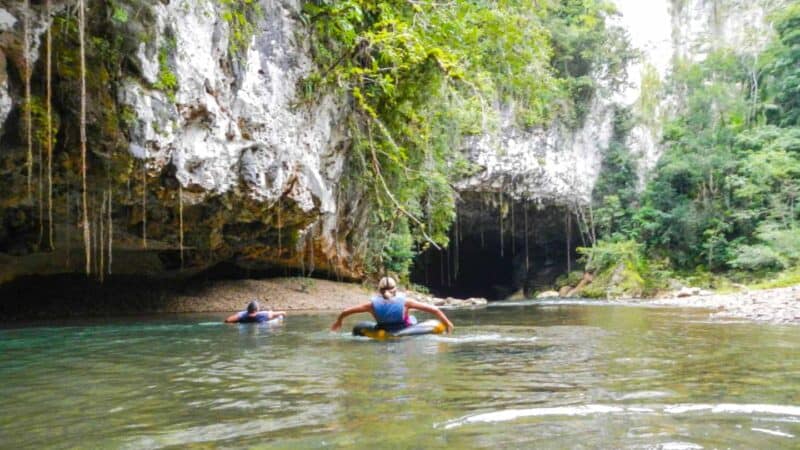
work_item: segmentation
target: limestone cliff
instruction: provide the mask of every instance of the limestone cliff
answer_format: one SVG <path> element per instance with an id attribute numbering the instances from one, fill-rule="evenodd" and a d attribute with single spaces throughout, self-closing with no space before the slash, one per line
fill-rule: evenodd
<path id="1" fill-rule="evenodd" d="M 251 268 L 316 270 L 354 279 L 364 275 L 362 247 L 366 211 L 358 190 L 344 188 L 341 182 L 350 146 L 346 123 L 350 112 L 349 100 L 331 92 L 312 101 L 301 101 L 302 81 L 314 68 L 299 0 L 262 1 L 252 10 L 235 1 L 88 1 L 89 127 L 89 191 L 94 262 L 105 264 L 104 271 L 171 275 L 199 270 L 223 261 Z M 645 56 L 642 63 L 631 66 L 626 90 L 604 84 L 602 72 L 596 73 L 599 88 L 588 102 L 586 118 L 576 125 L 557 122 L 546 128 L 522 129 L 507 106 L 497 106 L 499 122 L 493 131 L 466 139 L 462 148 L 478 171 L 455 185 L 462 195 L 460 223 L 477 236 L 478 230 L 500 231 L 514 221 L 513 208 L 543 207 L 535 239 L 549 241 L 566 226 L 560 208 L 572 210 L 590 200 L 612 132 L 613 111 L 621 106 L 636 109 L 639 122 L 630 133 L 627 144 L 639 158 L 641 179 L 658 159 L 659 125 L 676 99 L 657 96 L 649 117 L 639 108 L 650 87 L 639 76 L 646 64 L 655 66 L 658 80 L 667 77 L 673 57 L 701 58 L 715 47 L 759 48 L 766 40 L 769 13 L 781 0 L 662 0 L 655 2 L 616 0 L 621 14 L 618 22 L 635 36 L 648 29 L 657 33 L 636 44 Z M 19 0 L 0 0 L 0 282 L 21 274 L 83 271 L 79 218 L 78 87 L 75 1 L 53 0 L 50 15 L 42 1 L 34 1 L 27 11 Z M 53 32 L 54 151 L 52 165 L 54 252 L 49 249 L 46 165 L 41 132 L 45 76 L 44 44 L 47 30 Z M 33 188 L 27 191 L 27 153 L 24 123 L 25 59 L 31 64 L 34 120 Z M 26 14 L 30 49 L 25 51 Z M 496 199 L 501 192 L 512 204 Z"/>
<path id="2" fill-rule="evenodd" d="M 346 199 L 337 188 L 349 139 L 342 126 L 347 117 L 347 101 L 329 95 L 312 104 L 297 104 L 298 81 L 313 69 L 299 15 L 300 2 L 262 2 L 261 8 L 236 12 L 249 15 L 244 25 L 229 19 L 238 3 L 197 0 L 180 2 L 87 2 L 90 127 L 89 189 L 96 215 L 104 208 L 98 199 L 111 189 L 114 226 L 112 245 L 117 254 L 113 270 L 155 273 L 175 269 L 181 231 L 185 236 L 185 268 L 201 268 L 222 260 L 244 265 L 320 269 L 346 277 L 361 277 L 360 260 L 352 255 L 346 237 L 357 234 L 356 198 Z M 21 1 L 0 1 L 0 121 L 3 125 L 4 219 L 0 240 L 4 280 L 17 273 L 80 270 L 79 233 L 66 225 L 78 217 L 76 42 L 61 37 L 77 26 L 74 2 L 54 2 L 49 17 L 42 2 L 35 2 L 26 12 Z M 54 113 L 62 125 L 55 138 L 53 179 L 55 240 L 53 257 L 42 257 L 42 236 L 37 234 L 41 196 L 36 192 L 44 162 L 37 154 L 43 144 L 37 139 L 34 151 L 34 194 L 25 194 L 24 81 L 24 15 L 29 16 L 29 56 L 35 102 L 43 103 L 45 30 L 54 31 L 53 77 Z M 97 220 L 93 240 L 103 239 Z M 123 257 L 142 260 L 120 264 Z M 180 231 L 180 208 L 185 226 Z"/>

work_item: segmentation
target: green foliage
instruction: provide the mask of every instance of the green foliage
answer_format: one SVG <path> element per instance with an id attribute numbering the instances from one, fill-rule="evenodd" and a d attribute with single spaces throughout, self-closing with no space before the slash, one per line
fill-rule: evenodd
<path id="1" fill-rule="evenodd" d="M 256 21 L 264 14 L 258 0 L 220 0 L 223 10 L 222 17 L 229 26 L 229 52 L 232 57 L 239 59 L 243 59 L 243 54 L 248 48 L 255 32 Z"/>
<path id="2" fill-rule="evenodd" d="M 616 242 L 599 240 L 593 247 L 580 247 L 576 250 L 582 255 L 582 260 L 585 264 L 586 270 L 592 272 L 602 272 L 612 268 L 621 263 L 635 267 L 641 267 L 644 263 L 641 256 L 642 252 L 642 245 L 633 240 L 628 240 Z"/>
<path id="3" fill-rule="evenodd" d="M 661 101 L 662 95 L 663 85 L 657 69 L 650 64 L 646 64 L 642 69 L 640 89 L 641 93 L 635 105 L 638 120 L 642 123 L 652 127 L 659 123 L 661 118 L 658 108 Z"/>
<path id="4" fill-rule="evenodd" d="M 752 271 L 765 270 L 778 270 L 790 268 L 800 264 L 800 226 L 796 226 L 786 229 L 776 228 L 774 223 L 767 222 L 761 226 L 756 234 L 757 243 L 752 245 L 742 244 L 735 248 L 735 256 L 730 263 L 733 267 Z"/>
<path id="5" fill-rule="evenodd" d="M 583 277 L 583 271 L 573 271 L 568 273 L 563 274 L 556 279 L 554 283 L 555 289 L 560 290 L 562 287 L 567 286 L 575 287 L 579 283 L 580 283 Z"/>
<path id="6" fill-rule="evenodd" d="M 116 7 L 113 11 L 112 19 L 118 22 L 123 23 L 127 23 L 129 19 L 128 12 L 126 9 L 122 8 Z"/>
<path id="7" fill-rule="evenodd" d="M 160 48 L 158 56 L 159 68 L 158 78 L 153 87 L 166 93 L 167 97 L 171 102 L 175 102 L 175 94 L 178 89 L 178 82 L 177 77 L 170 67 L 170 56 L 176 49 L 177 44 L 174 37 L 168 37 Z"/>
<path id="8" fill-rule="evenodd" d="M 47 142 L 47 111 L 44 98 L 36 96 L 32 96 L 29 103 L 23 105 L 23 108 L 30 108 L 31 113 L 32 131 L 32 137 L 34 145 L 45 147 Z M 52 132 L 50 137 L 53 147 L 57 144 L 56 137 L 57 137 L 60 119 L 58 115 L 53 114 L 51 117 Z M 24 132 L 24 127 L 20 127 L 20 132 Z"/>
<path id="9" fill-rule="evenodd" d="M 551 34 L 552 53 L 551 62 L 563 92 L 569 96 L 570 102 L 563 104 L 560 112 L 565 122 L 576 127 L 582 123 L 589 110 L 589 106 L 597 88 L 596 74 L 605 73 L 606 82 L 613 88 L 625 82 L 626 67 L 637 55 L 630 46 L 623 29 L 609 25 L 605 18 L 617 13 L 611 1 L 561 0 L 547 3 L 547 12 L 541 16 Z"/>
<path id="10" fill-rule="evenodd" d="M 762 110 L 770 122 L 782 126 L 800 126 L 800 72 L 797 67 L 800 62 L 800 19 L 800 3 L 794 2 L 774 16 L 774 25 L 777 37 L 768 50 L 762 57 L 763 82 L 766 86 L 764 97 L 765 101 Z"/>
<path id="11" fill-rule="evenodd" d="M 723 49 L 713 52 L 702 62 L 676 61 L 671 76 L 662 83 L 652 74 L 644 74 L 649 87 L 679 98 L 677 115 L 663 125 L 665 151 L 640 197 L 623 182 L 632 175 L 617 176 L 628 171 L 621 139 L 615 137 L 604 158 L 602 174 L 594 194 L 595 222 L 601 240 L 593 251 L 585 251 L 588 266 L 599 273 L 600 284 L 610 281 L 609 264 L 622 260 L 625 269 L 641 274 L 649 273 L 643 269 L 654 260 L 668 261 L 671 268 L 714 278 L 714 273 L 734 269 L 737 277 L 767 276 L 779 270 L 791 270 L 800 263 L 800 205 L 800 128 L 797 120 L 800 115 L 798 65 L 800 61 L 800 6 L 795 4 L 783 10 L 775 19 L 776 37 L 771 46 L 761 55 L 746 55 Z M 652 95 L 644 93 L 636 112 L 647 122 L 657 120 Z M 639 248 L 624 244 L 629 237 L 643 245 Z M 647 254 L 649 262 L 642 265 L 638 254 Z"/>
<path id="12" fill-rule="evenodd" d="M 392 233 L 385 242 L 382 254 L 384 269 L 392 273 L 403 274 L 407 273 L 413 261 L 415 254 L 412 250 L 413 239 L 410 234 L 406 233 Z"/>
<path id="13" fill-rule="evenodd" d="M 643 245 L 634 240 L 610 241 L 600 240 L 592 247 L 580 247 L 576 250 L 581 254 L 587 271 L 595 273 L 595 277 L 591 284 L 581 294 L 591 298 L 618 297 L 635 297 L 652 294 L 665 287 L 670 274 L 663 262 L 645 257 Z"/>
<path id="14" fill-rule="evenodd" d="M 600 175 L 593 192 L 594 214 L 594 220 L 599 238 L 606 238 L 623 239 L 631 234 L 630 223 L 637 206 L 637 175 L 635 161 L 626 145 L 625 141 L 632 126 L 632 116 L 630 111 L 626 109 L 616 109 L 614 117 L 614 125 L 612 138 L 607 149 L 604 151 Z"/>
<path id="15" fill-rule="evenodd" d="M 786 287 L 800 285 L 800 267 L 795 267 L 795 268 L 785 271 L 772 278 L 752 284 L 752 287 L 758 289 L 764 289 Z"/>
<path id="16" fill-rule="evenodd" d="M 590 42 L 598 52 L 613 40 L 604 19 L 612 11 L 603 1 L 587 0 L 564 2 L 422 2 L 353 0 L 333 1 L 316 0 L 304 3 L 302 17 L 312 30 L 311 48 L 320 70 L 301 81 L 298 90 L 308 102 L 326 90 L 335 89 L 348 95 L 356 115 L 351 124 L 353 140 L 348 178 L 341 189 L 361 192 L 374 209 L 366 221 L 372 242 L 366 252 L 372 268 L 380 270 L 376 255 L 384 255 L 384 242 L 397 235 L 397 242 L 423 248 L 431 244 L 426 235 L 439 245 L 446 245 L 455 205 L 452 181 L 472 170 L 458 151 L 466 135 L 489 132 L 498 122 L 493 105 L 497 102 L 512 107 L 521 126 L 543 125 L 558 116 L 574 115 L 576 101 L 587 102 L 595 88 L 588 74 L 603 71 L 597 59 L 578 48 Z M 568 34 L 576 39 L 554 51 L 554 41 Z M 568 72 L 554 69 L 555 62 L 569 68 Z M 390 252 L 406 258 L 393 243 Z M 626 44 L 618 35 L 615 42 Z M 405 233 L 414 238 L 399 238 Z M 621 69 L 605 72 L 619 74 Z"/>

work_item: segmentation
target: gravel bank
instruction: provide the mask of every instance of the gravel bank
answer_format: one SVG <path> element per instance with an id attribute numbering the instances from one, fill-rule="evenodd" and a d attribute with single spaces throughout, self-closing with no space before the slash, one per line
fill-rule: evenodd
<path id="1" fill-rule="evenodd" d="M 651 304 L 666 305 L 684 307 L 696 307 L 717 310 L 711 313 L 711 318 L 718 319 L 746 319 L 756 321 L 783 324 L 800 324 L 800 285 L 791 287 L 748 291 L 726 294 L 692 295 L 694 296 L 660 298 L 646 301 Z"/>

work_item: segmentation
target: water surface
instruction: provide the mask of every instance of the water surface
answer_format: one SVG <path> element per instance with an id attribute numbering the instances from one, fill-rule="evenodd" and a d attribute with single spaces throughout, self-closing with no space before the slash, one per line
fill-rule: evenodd
<path id="1" fill-rule="evenodd" d="M 396 342 L 378 342 L 325 331 L 334 314 L 293 315 L 281 326 L 221 325 L 222 315 L 184 315 L 0 328 L 0 448 L 161 448 L 166 447 L 383 448 L 800 448 L 800 327 L 708 321 L 706 311 L 553 302 L 545 305 L 507 304 L 480 310 L 449 312 L 458 329 L 452 336 L 412 338 Z"/>

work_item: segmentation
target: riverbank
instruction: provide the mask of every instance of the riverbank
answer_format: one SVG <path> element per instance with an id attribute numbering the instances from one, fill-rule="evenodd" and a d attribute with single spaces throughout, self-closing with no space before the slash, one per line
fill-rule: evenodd
<path id="1" fill-rule="evenodd" d="M 680 297 L 676 295 L 660 298 L 644 300 L 648 304 L 703 308 L 717 310 L 709 315 L 713 319 L 742 319 L 780 324 L 800 324 L 800 285 L 788 287 L 757 290 L 744 290 L 740 292 L 725 294 L 721 294 L 701 291 L 696 295 L 688 295 Z"/>
<path id="2" fill-rule="evenodd" d="M 360 284 L 309 278 L 292 277 L 255 280 L 241 280 L 219 281 L 208 286 L 202 292 L 179 295 L 172 299 L 164 306 L 165 310 L 157 312 L 212 312 L 241 310 L 249 299 L 257 299 L 263 309 L 295 311 L 330 310 L 340 310 L 363 303 L 376 293 Z M 440 298 L 415 292 L 406 292 L 407 298 L 445 308 L 481 306 L 488 302 L 484 299 L 469 298 L 471 299 Z"/>
<path id="3" fill-rule="evenodd" d="M 263 309 L 295 311 L 321 311 L 340 310 L 366 301 L 375 293 L 361 284 L 300 277 L 290 277 L 255 279 L 206 280 L 194 278 L 167 280 L 137 277 L 114 277 L 101 284 L 81 276 L 65 276 L 31 277 L 0 285 L 0 321 L 78 317 L 94 317 L 173 313 L 218 312 L 222 314 L 242 310 L 251 299 L 258 299 Z M 481 306 L 487 304 L 485 299 L 443 299 L 409 291 L 409 298 L 443 307 Z"/>

